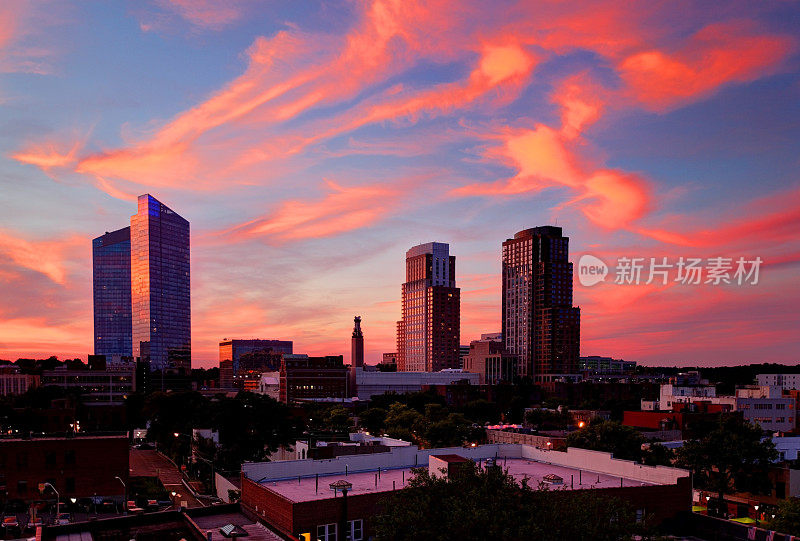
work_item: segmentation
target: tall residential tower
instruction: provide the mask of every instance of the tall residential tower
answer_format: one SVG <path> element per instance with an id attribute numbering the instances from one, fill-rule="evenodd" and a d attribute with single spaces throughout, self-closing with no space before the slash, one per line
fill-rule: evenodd
<path id="1" fill-rule="evenodd" d="M 460 289 L 455 286 L 455 256 L 450 256 L 448 244 L 433 242 L 412 247 L 406 254 L 406 281 L 402 287 L 402 318 L 397 325 L 397 363 L 399 371 L 437 371 L 448 368 L 460 368 L 459 349 L 460 327 Z"/>
<path id="2" fill-rule="evenodd" d="M 542 226 L 521 231 L 502 244 L 502 335 L 508 351 L 519 356 L 519 375 L 529 377 L 539 382 L 553 380 L 578 373 L 580 331 L 580 309 L 572 305 L 573 266 L 568 259 L 569 238 L 563 236 L 561 227 Z"/>

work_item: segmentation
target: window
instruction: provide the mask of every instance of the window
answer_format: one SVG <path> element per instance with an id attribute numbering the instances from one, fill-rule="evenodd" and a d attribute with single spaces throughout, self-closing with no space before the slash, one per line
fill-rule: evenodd
<path id="1" fill-rule="evenodd" d="M 348 541 L 363 541 L 363 521 L 364 520 L 360 519 L 349 521 L 348 526 L 349 531 L 347 537 Z"/>
<path id="2" fill-rule="evenodd" d="M 17 484 L 17 491 L 18 495 L 23 495 L 27 494 L 27 481 L 18 481 Z"/>
<path id="3" fill-rule="evenodd" d="M 18 453 L 17 456 L 17 467 L 20 468 L 27 468 L 28 464 L 27 454 L 25 453 Z"/>
<path id="4" fill-rule="evenodd" d="M 635 521 L 638 523 L 642 522 L 644 519 L 645 513 L 645 509 L 643 508 L 638 508 L 640 509 L 636 509 L 635 517 Z"/>
<path id="5" fill-rule="evenodd" d="M 65 479 L 65 492 L 70 493 L 74 493 L 75 491 L 75 480 L 73 477 L 69 477 Z"/>
<path id="6" fill-rule="evenodd" d="M 337 541 L 337 524 L 333 524 L 317 525 L 317 535 L 316 537 L 317 541 Z"/>
<path id="7" fill-rule="evenodd" d="M 69 450 L 65 452 L 65 464 L 75 464 L 76 460 L 76 455 L 75 450 Z"/>
<path id="8" fill-rule="evenodd" d="M 56 456 L 55 452 L 48 452 L 45 456 L 45 462 L 46 466 L 50 467 L 54 467 L 56 464 Z"/>

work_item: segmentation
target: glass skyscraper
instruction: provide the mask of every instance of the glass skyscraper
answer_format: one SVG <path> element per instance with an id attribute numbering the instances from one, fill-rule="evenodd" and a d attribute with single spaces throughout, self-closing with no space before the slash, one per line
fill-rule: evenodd
<path id="1" fill-rule="evenodd" d="M 150 195 L 146 194 L 138 197 L 138 213 L 132 217 L 130 230 L 131 258 L 132 351 L 134 356 L 149 363 L 151 371 L 178 368 L 188 371 L 191 367 L 190 282 L 190 231 L 189 222 Z"/>
<path id="2" fill-rule="evenodd" d="M 126 227 L 117 231 L 109 232 L 92 240 L 93 256 L 93 296 L 94 318 L 94 353 L 98 355 L 115 356 L 132 356 L 131 289 L 131 253 L 130 228 Z"/>

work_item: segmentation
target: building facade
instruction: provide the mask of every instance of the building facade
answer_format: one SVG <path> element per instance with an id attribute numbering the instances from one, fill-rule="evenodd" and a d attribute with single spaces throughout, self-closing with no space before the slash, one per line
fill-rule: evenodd
<path id="1" fill-rule="evenodd" d="M 281 402 L 288 403 L 349 398 L 348 381 L 348 369 L 343 363 L 343 356 L 310 357 L 306 355 L 284 354 L 280 370 L 280 385 L 279 394 Z"/>
<path id="2" fill-rule="evenodd" d="M 271 372 L 280 370 L 281 354 L 293 354 L 293 342 L 281 340 L 247 339 L 223 339 L 219 344 L 220 382 L 220 388 L 231 388 L 240 387 L 237 380 L 247 372 Z"/>
<path id="3" fill-rule="evenodd" d="M 63 367 L 52 370 L 44 371 L 41 376 L 41 386 L 56 386 L 69 391 L 76 391 L 80 393 L 81 402 L 86 405 L 109 406 L 122 406 L 127 396 L 136 391 L 136 367 L 134 363 L 130 363 L 126 366 L 101 370 L 70 370 Z"/>
<path id="4" fill-rule="evenodd" d="M 502 244 L 502 334 L 508 351 L 520 357 L 519 374 L 541 382 L 559 380 L 560 376 L 578 373 L 580 333 L 580 309 L 572 305 L 573 266 L 568 259 L 569 238 L 563 236 L 561 227 L 543 226 L 521 231 Z"/>
<path id="5" fill-rule="evenodd" d="M 480 373 L 480 384 L 486 384 L 495 385 L 501 382 L 513 382 L 517 375 L 519 359 L 517 355 L 508 353 L 502 342 L 491 340 L 479 340 L 471 342 L 469 352 L 464 358 L 464 372 Z"/>
<path id="6" fill-rule="evenodd" d="M 412 247 L 406 254 L 406 281 L 402 287 L 402 318 L 397 324 L 398 371 L 436 371 L 449 368 L 460 368 L 460 289 L 456 287 L 455 270 L 455 256 L 449 256 L 449 244 L 433 242 Z"/>
<path id="7" fill-rule="evenodd" d="M 130 226 L 115 231 L 109 232 L 92 240 L 93 258 L 93 297 L 94 319 L 94 354 L 99 355 L 107 355 L 132 356 L 131 273 L 131 253 Z"/>
<path id="8" fill-rule="evenodd" d="M 758 386 L 770 386 L 779 387 L 784 390 L 800 390 L 800 374 L 758 374 L 756 378 Z"/>
<path id="9" fill-rule="evenodd" d="M 467 372 L 459 369 L 448 369 L 436 372 L 413 372 L 387 371 L 356 369 L 356 379 L 357 395 L 359 399 L 365 401 L 374 396 L 390 393 L 400 394 L 418 392 L 426 388 L 441 386 L 448 386 L 463 383 L 474 386 L 480 383 L 480 374 Z"/>
<path id="10" fill-rule="evenodd" d="M 124 489 L 117 477 L 127 482 L 129 471 L 129 442 L 126 435 L 114 436 L 98 436 L 48 437 L 19 439 L 15 438 L 0 439 L 0 474 L 3 478 L 1 484 L 5 486 L 6 500 L 39 501 L 43 499 L 56 500 L 51 490 L 47 495 L 40 494 L 37 486 L 41 483 L 51 483 L 59 493 L 63 501 L 73 498 L 87 498 L 95 496 L 119 502 L 123 501 Z"/>
<path id="11" fill-rule="evenodd" d="M 744 386 L 736 389 L 735 404 L 735 410 L 741 412 L 745 420 L 758 424 L 764 431 L 785 433 L 794 431 L 796 424 L 796 408 L 795 397 L 783 396 L 781 387 L 753 385 L 755 386 Z"/>
<path id="12" fill-rule="evenodd" d="M 131 292 L 132 314 L 132 355 L 148 362 L 151 370 L 179 369 L 187 373 L 191 368 L 190 275 L 190 231 L 189 222 L 150 195 L 146 194 L 138 197 L 138 213 L 131 217 Z"/>
<path id="13" fill-rule="evenodd" d="M 0 367 L 0 396 L 5 396 L 20 395 L 25 393 L 30 389 L 37 387 L 40 379 L 38 375 L 22 374 L 17 366 L 8 366 Z"/>
<path id="14" fill-rule="evenodd" d="M 629 375 L 635 372 L 637 364 L 635 361 L 627 361 L 615 359 L 610 357 L 594 356 L 587 356 L 579 358 L 579 370 L 582 372 L 587 372 L 591 374 L 604 375 Z"/>

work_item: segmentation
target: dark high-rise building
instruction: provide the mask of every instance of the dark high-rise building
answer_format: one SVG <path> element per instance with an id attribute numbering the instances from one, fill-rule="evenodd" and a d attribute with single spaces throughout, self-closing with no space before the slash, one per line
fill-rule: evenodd
<path id="1" fill-rule="evenodd" d="M 578 371 L 580 332 L 580 309 L 572 306 L 573 267 L 568 258 L 569 237 L 564 237 L 560 227 L 544 226 L 521 231 L 502 244 L 502 334 L 508 352 L 520 356 L 519 375 L 532 377 L 535 381 L 549 381 Z"/>
<path id="2" fill-rule="evenodd" d="M 189 222 L 150 195 L 146 194 L 138 197 L 138 213 L 131 217 L 131 292 L 132 314 L 132 355 L 148 363 L 151 370 L 161 370 L 175 368 L 187 371 L 191 368 L 190 283 L 190 233 Z"/>
<path id="3" fill-rule="evenodd" d="M 131 276 L 131 253 L 130 228 L 126 227 L 117 231 L 109 232 L 92 240 L 93 258 L 93 297 L 94 319 L 94 355 L 119 356 L 132 356 Z"/>
<path id="4" fill-rule="evenodd" d="M 455 256 L 450 256 L 448 244 L 433 242 L 412 247 L 406 254 L 406 281 L 402 287 L 402 318 L 397 327 L 398 331 L 397 343 L 398 347 L 397 361 L 398 371 L 437 371 L 449 368 L 460 368 L 459 352 L 460 326 L 460 289 L 455 286 Z"/>

